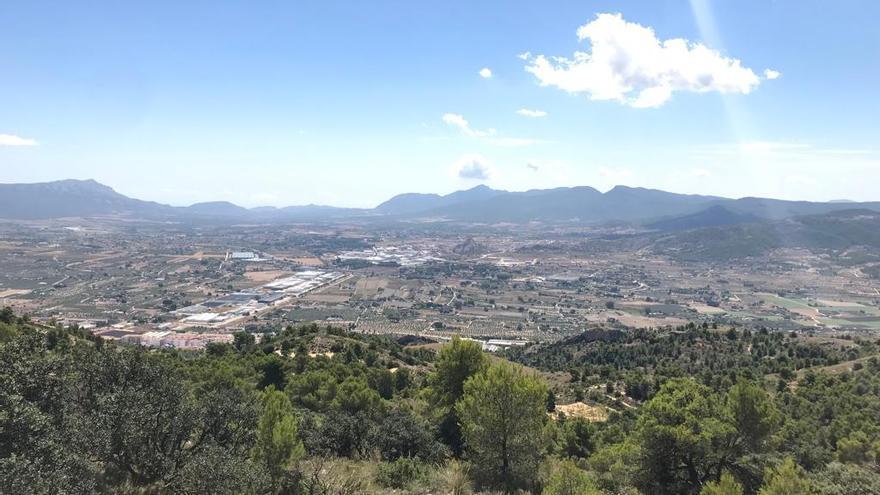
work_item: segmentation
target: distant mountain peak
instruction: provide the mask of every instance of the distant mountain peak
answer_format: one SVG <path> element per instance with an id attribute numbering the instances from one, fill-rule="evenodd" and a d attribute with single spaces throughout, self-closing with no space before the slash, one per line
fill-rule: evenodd
<path id="1" fill-rule="evenodd" d="M 619 192 L 631 191 L 635 190 L 642 189 L 644 188 L 639 188 L 623 185 L 616 185 L 613 187 L 604 194 Z"/>
<path id="2" fill-rule="evenodd" d="M 118 194 L 114 189 L 93 179 L 66 179 L 44 183 L 42 184 L 46 187 L 55 188 L 60 188 L 66 190 L 108 194 L 106 193 Z M 21 186 L 25 186 L 29 184 L 21 184 Z M 32 184 L 35 186 L 39 184 Z"/>
<path id="3" fill-rule="evenodd" d="M 153 215 L 161 211 L 168 211 L 171 207 L 129 198 L 115 191 L 110 187 L 91 179 L 82 180 L 68 179 L 51 182 L 26 184 L 0 184 L 0 218 L 31 219 L 56 218 L 102 215 L 121 213 L 134 213 L 144 215 Z"/>
<path id="4" fill-rule="evenodd" d="M 485 184 L 480 184 L 466 190 L 471 192 L 476 191 L 495 191 L 494 189 L 490 187 Z"/>

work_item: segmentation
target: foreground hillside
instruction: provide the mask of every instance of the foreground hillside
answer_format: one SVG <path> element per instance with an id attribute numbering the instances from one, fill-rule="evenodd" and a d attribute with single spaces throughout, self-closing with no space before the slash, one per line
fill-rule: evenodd
<path id="1" fill-rule="evenodd" d="M 151 351 L 107 343 L 76 328 L 37 327 L 5 310 L 0 315 L 0 475 L 3 493 L 307 494 L 524 492 L 554 494 L 880 494 L 880 365 L 877 342 L 846 340 L 820 343 L 778 333 L 685 327 L 669 332 L 606 336 L 594 332 L 548 347 L 531 347 L 509 356 L 548 372 L 540 372 L 483 354 L 476 343 L 456 339 L 443 346 L 403 346 L 388 338 L 364 337 L 317 326 L 290 327 L 258 343 L 248 334 L 238 334 L 233 345 L 213 345 L 201 352 Z M 550 413 L 568 394 L 608 413 L 598 416 Z"/>

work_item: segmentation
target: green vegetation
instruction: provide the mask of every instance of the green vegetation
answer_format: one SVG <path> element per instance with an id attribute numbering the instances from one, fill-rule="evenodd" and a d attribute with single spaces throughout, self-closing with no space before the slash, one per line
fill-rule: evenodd
<path id="1" fill-rule="evenodd" d="M 455 338 L 437 353 L 424 347 L 405 348 L 389 338 L 360 336 L 317 326 L 290 327 L 259 342 L 241 336 L 233 345 L 215 345 L 197 353 L 113 345 L 76 328 L 38 327 L 6 310 L 0 313 L 0 476 L 2 493 L 253 494 L 470 493 L 474 490 L 554 494 L 850 495 L 880 493 L 880 363 L 874 342 L 816 344 L 768 331 L 756 333 L 688 327 L 668 332 L 637 332 L 605 339 L 587 338 L 511 352 L 509 357 L 535 366 L 536 370 L 484 355 L 475 343 Z M 548 414 L 549 387 L 541 370 L 569 371 L 576 381 L 553 384 L 557 398 L 571 392 L 565 388 L 607 383 L 599 395 L 640 395 L 602 421 Z M 835 363 L 854 356 L 862 359 L 849 370 L 826 373 L 809 368 Z M 781 382 L 764 374 L 789 372 Z"/>
<path id="2" fill-rule="evenodd" d="M 715 390 L 732 386 L 740 375 L 758 381 L 771 374 L 778 374 L 789 380 L 796 371 L 814 367 L 828 366 L 878 354 L 880 345 L 872 341 L 854 339 L 823 343 L 812 343 L 790 334 L 760 329 L 756 331 L 729 329 L 720 330 L 689 324 L 675 329 L 652 329 L 587 333 L 549 345 L 512 349 L 506 353 L 508 358 L 525 365 L 551 371 L 566 371 L 572 374 L 572 388 L 577 392 L 599 384 L 610 384 L 638 402 L 650 399 L 668 378 L 691 377 Z"/>
<path id="3" fill-rule="evenodd" d="M 468 458 L 473 461 L 478 482 L 484 486 L 501 487 L 508 491 L 518 488 L 527 488 L 535 484 L 534 477 L 546 443 L 543 433 L 547 421 L 546 408 L 547 386 L 539 380 L 524 374 L 522 369 L 512 364 L 502 362 L 492 365 L 467 380 L 464 387 L 464 394 L 457 403 L 455 408 L 459 417 Z"/>
<path id="4" fill-rule="evenodd" d="M 730 473 L 725 472 L 721 476 L 718 481 L 714 481 L 707 483 L 700 493 L 700 495 L 743 495 L 743 488 Z"/>

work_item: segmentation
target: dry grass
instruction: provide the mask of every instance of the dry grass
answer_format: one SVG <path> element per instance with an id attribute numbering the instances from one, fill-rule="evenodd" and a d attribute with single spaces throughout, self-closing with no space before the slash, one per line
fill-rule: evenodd
<path id="1" fill-rule="evenodd" d="M 299 257 L 295 258 L 289 258 L 289 260 L 305 266 L 323 266 L 324 263 L 318 258 L 314 257 Z"/>
<path id="2" fill-rule="evenodd" d="M 607 421 L 609 414 L 607 408 L 600 406 L 593 406 L 580 402 L 574 402 L 576 403 L 561 405 L 557 405 L 555 410 L 557 417 L 559 413 L 562 413 L 569 417 L 580 417 L 592 422 L 603 422 Z"/>
<path id="3" fill-rule="evenodd" d="M 468 471 L 466 466 L 457 460 L 451 460 L 442 471 L 440 475 L 443 481 L 443 485 L 446 491 L 449 495 L 468 495 L 472 493 L 473 487 L 468 475 Z"/>

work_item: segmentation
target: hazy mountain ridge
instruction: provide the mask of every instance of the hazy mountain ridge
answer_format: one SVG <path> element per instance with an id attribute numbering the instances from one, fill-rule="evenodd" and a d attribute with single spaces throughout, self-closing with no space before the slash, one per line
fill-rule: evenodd
<path id="1" fill-rule="evenodd" d="M 561 222 L 591 224 L 625 222 L 659 230 L 678 230 L 772 220 L 861 208 L 880 212 L 880 202 L 860 203 L 790 201 L 762 198 L 731 199 L 714 196 L 680 194 L 652 189 L 618 186 L 604 193 L 587 186 L 513 192 L 492 189 L 484 185 L 444 195 L 412 193 L 397 195 L 371 209 L 345 208 L 316 205 L 244 208 L 227 201 L 202 202 L 185 207 L 176 207 L 127 197 L 93 180 L 64 180 L 55 182 L 28 184 L 0 184 L 0 219 L 39 219 L 111 215 L 188 220 L 241 221 L 328 220 L 354 218 L 385 218 L 402 221 L 424 218 L 470 223 L 496 223 Z"/>
<path id="2" fill-rule="evenodd" d="M 866 209 L 850 209 L 815 215 L 808 215 L 772 221 L 764 221 L 722 226 L 713 226 L 669 233 L 659 237 L 652 245 L 654 252 L 669 255 L 684 261 L 712 261 L 763 255 L 774 249 L 790 247 L 813 249 L 835 249 L 839 250 L 862 246 L 873 249 L 880 249 L 880 212 Z"/>
<path id="3" fill-rule="evenodd" d="M 0 217 L 14 219 L 37 219 L 101 215 L 111 213 L 127 213 L 145 216 L 152 216 L 171 213 L 172 207 L 153 202 L 133 199 L 118 193 L 111 188 L 92 180 L 63 180 L 45 183 L 25 184 L 0 184 Z"/>
<path id="4" fill-rule="evenodd" d="M 669 231 L 688 230 L 706 227 L 732 225 L 757 222 L 763 220 L 759 217 L 749 213 L 741 213 L 720 205 L 716 204 L 698 212 L 682 216 L 657 221 L 646 225 L 649 228 L 664 231 Z"/>
<path id="5" fill-rule="evenodd" d="M 409 215 L 438 209 L 458 204 L 486 200 L 499 195 L 511 194 L 506 191 L 492 189 L 484 185 L 479 185 L 470 189 L 454 192 L 446 195 L 415 193 L 406 193 L 397 195 L 377 206 L 375 210 L 383 214 L 402 215 Z"/>

